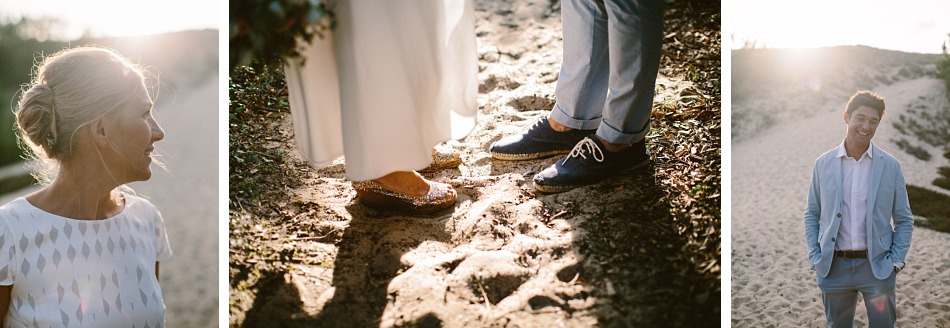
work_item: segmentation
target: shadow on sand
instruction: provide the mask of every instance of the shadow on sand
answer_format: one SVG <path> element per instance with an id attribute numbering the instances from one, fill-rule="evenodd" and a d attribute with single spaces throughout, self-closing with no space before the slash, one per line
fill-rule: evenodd
<path id="1" fill-rule="evenodd" d="M 654 167 L 650 165 L 630 172 L 596 185 L 540 198 L 546 208 L 553 212 L 567 211 L 573 217 L 568 220 L 575 232 L 572 248 L 579 256 L 579 262 L 558 272 L 558 279 L 567 282 L 575 276 L 584 280 L 597 304 L 594 311 L 599 325 L 606 327 L 651 326 L 661 323 L 665 326 L 681 326 L 702 327 L 713 323 L 718 326 L 719 316 L 714 309 L 719 300 L 719 293 L 700 288 L 709 284 L 699 282 L 709 278 L 699 273 L 689 259 L 686 237 L 678 233 L 669 204 L 655 181 Z"/>
<path id="2" fill-rule="evenodd" d="M 401 257 L 427 240 L 447 242 L 452 238 L 442 229 L 422 228 L 445 223 L 443 218 L 419 218 L 385 217 L 354 202 L 346 207 L 352 219 L 338 244 L 338 253 L 333 263 L 332 284 L 335 289 L 332 297 L 315 317 L 307 313 L 301 300 L 301 293 L 293 283 L 288 281 L 289 274 L 285 272 L 273 272 L 261 278 L 256 288 L 260 291 L 242 326 L 246 328 L 255 327 L 366 327 L 379 326 L 385 308 L 390 299 L 387 290 L 390 281 L 405 269 Z M 442 327 L 441 320 L 433 315 L 424 315 L 408 326 L 417 327 Z"/>

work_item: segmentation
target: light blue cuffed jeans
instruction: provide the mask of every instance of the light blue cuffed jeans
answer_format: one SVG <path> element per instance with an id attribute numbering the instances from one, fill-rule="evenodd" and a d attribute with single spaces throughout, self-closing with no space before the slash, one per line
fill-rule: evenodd
<path id="1" fill-rule="evenodd" d="M 611 143 L 621 144 L 642 141 L 649 131 L 656 76 L 658 72 L 663 38 L 664 0 L 562 0 L 563 44 L 563 61 L 556 89 L 556 103 L 550 117 L 563 125 L 576 129 L 597 129 L 597 135 Z"/>

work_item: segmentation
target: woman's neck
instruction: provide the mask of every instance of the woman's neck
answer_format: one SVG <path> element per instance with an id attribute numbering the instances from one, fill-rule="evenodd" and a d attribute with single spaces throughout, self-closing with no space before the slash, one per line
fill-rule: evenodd
<path id="1" fill-rule="evenodd" d="M 71 170 L 61 169 L 56 179 L 48 186 L 26 197 L 28 201 L 39 208 L 50 213 L 69 218 L 81 220 L 101 220 L 117 215 L 124 209 L 125 201 L 121 194 L 115 191 L 117 184 L 113 183 L 105 183 L 101 180 L 82 175 L 71 174 Z"/>

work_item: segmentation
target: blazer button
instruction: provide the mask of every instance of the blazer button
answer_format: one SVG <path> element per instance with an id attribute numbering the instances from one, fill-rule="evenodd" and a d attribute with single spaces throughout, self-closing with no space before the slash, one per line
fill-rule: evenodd
<path id="1" fill-rule="evenodd" d="M 833 242 L 837 241 L 836 240 L 834 237 L 830 240 Z"/>
<path id="2" fill-rule="evenodd" d="M 840 218 L 841 217 L 841 213 L 837 213 L 836 216 L 836 217 Z"/>

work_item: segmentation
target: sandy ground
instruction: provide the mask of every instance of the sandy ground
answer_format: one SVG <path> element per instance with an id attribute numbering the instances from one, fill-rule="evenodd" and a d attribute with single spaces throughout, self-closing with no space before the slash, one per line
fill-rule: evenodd
<path id="1" fill-rule="evenodd" d="M 814 114 L 806 115 L 787 115 L 773 126 L 745 138 L 732 146 L 732 324 L 741 327 L 825 327 L 824 312 L 815 275 L 808 268 L 802 214 L 804 210 L 813 161 L 822 153 L 838 145 L 846 132 L 841 113 L 847 98 L 827 100 L 817 101 L 802 100 Z M 950 326 L 950 253 L 946 250 L 950 242 L 950 234 L 915 227 L 905 270 L 897 278 L 898 317 L 897 327 L 933 327 Z M 900 150 L 894 143 L 898 135 L 891 122 L 918 102 L 926 102 L 934 109 L 946 105 L 943 82 L 926 76 L 876 85 L 872 90 L 885 96 L 889 112 L 877 131 L 874 142 L 901 162 L 908 183 L 931 189 L 938 189 L 930 184 L 937 176 L 936 167 L 948 165 L 947 160 L 938 155 L 928 161 L 922 161 Z M 858 326 L 866 326 L 867 320 L 864 304 L 860 300 L 856 320 Z M 919 143 L 932 154 L 942 154 L 938 149 Z M 781 101 L 780 97 L 760 98 L 758 102 Z M 775 109 L 762 107 L 757 110 L 766 111 Z"/>
<path id="2" fill-rule="evenodd" d="M 292 157 L 283 169 L 299 173 L 301 184 L 276 201 L 265 199 L 270 218 L 251 217 L 239 210 L 242 205 L 232 203 L 231 233 L 245 238 L 231 239 L 231 326 L 236 327 L 402 327 L 552 327 L 625 326 L 663 322 L 701 322 L 718 299 L 716 292 L 694 287 L 698 277 L 682 254 L 686 248 L 673 225 L 670 210 L 650 166 L 594 186 L 554 195 L 535 194 L 529 179 L 558 158 L 519 162 L 494 161 L 486 151 L 490 143 L 506 135 L 517 134 L 552 107 L 561 55 L 561 17 L 549 1 L 476 1 L 479 66 L 479 122 L 474 132 L 463 140 L 447 143 L 462 153 L 463 166 L 429 177 L 453 184 L 460 194 L 454 210 L 429 217 L 415 218 L 374 211 L 360 204 L 344 175 L 343 160 L 319 171 L 307 167 L 297 155 L 288 116 L 277 122 L 281 134 L 262 142 L 288 151 Z M 655 103 L 672 102 L 694 85 L 681 77 L 659 76 Z M 279 254 L 266 254 L 266 250 L 280 248 Z"/>
<path id="3" fill-rule="evenodd" d="M 214 327 L 218 326 L 217 249 L 218 232 L 217 185 L 217 108 L 218 80 L 215 75 L 200 83 L 182 90 L 163 90 L 154 110 L 156 118 L 166 132 L 166 138 L 155 145 L 168 170 L 153 166 L 152 180 L 129 184 L 139 195 L 148 198 L 161 212 L 166 222 L 169 240 L 175 256 L 160 265 L 161 284 L 166 308 L 166 323 L 168 327 Z M 0 203 L 6 203 L 17 197 L 31 193 L 40 188 L 35 186 L 1 197 Z"/>

